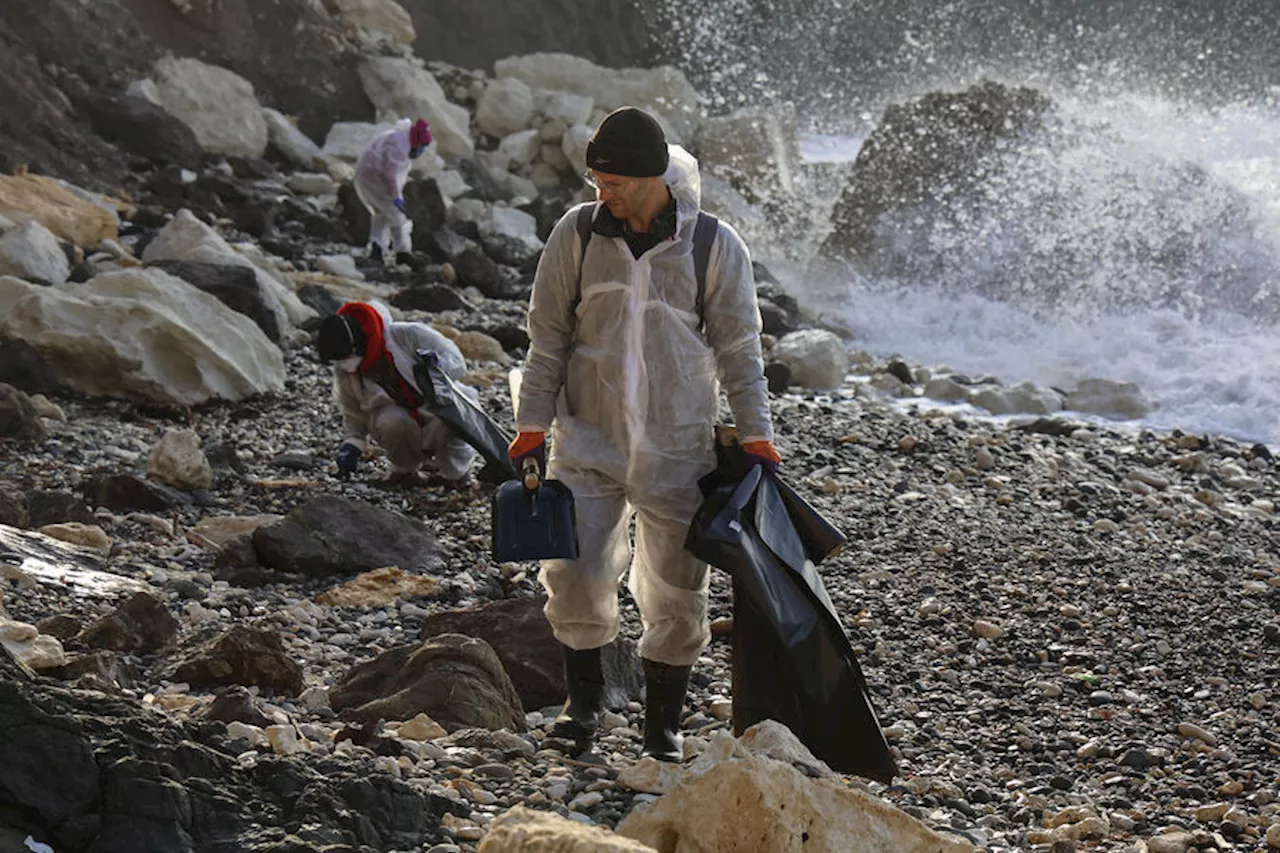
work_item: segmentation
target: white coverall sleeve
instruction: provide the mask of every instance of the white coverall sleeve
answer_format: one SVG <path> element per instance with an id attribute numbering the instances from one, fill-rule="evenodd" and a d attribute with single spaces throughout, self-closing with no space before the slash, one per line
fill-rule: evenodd
<path id="1" fill-rule="evenodd" d="M 581 249 L 576 224 L 579 208 L 575 207 L 566 213 L 553 229 L 537 267 L 528 310 L 528 333 L 530 340 L 517 409 L 519 431 L 548 431 L 554 418 L 556 401 L 564 382 L 575 329 L 574 300 L 577 290 Z"/>
<path id="2" fill-rule="evenodd" d="M 460 380 L 467 370 L 466 360 L 461 351 L 454 342 L 441 333 L 424 323 L 397 323 L 393 325 L 393 334 L 405 336 L 402 340 L 409 352 L 416 354 L 419 349 L 436 353 L 439 358 L 439 364 L 447 376 L 455 381 Z"/>
<path id="3" fill-rule="evenodd" d="M 357 377 L 342 377 L 335 367 L 333 381 L 334 398 L 342 414 L 344 430 L 344 443 L 352 444 L 362 451 L 365 449 L 370 426 L 368 413 L 364 410 L 356 391 L 359 380 Z"/>
<path id="4" fill-rule="evenodd" d="M 721 385 L 725 392 L 742 442 L 774 439 L 764 374 L 760 335 L 762 327 L 748 250 L 736 230 L 722 221 L 709 261 L 704 311 L 707 338 L 715 354 Z"/>

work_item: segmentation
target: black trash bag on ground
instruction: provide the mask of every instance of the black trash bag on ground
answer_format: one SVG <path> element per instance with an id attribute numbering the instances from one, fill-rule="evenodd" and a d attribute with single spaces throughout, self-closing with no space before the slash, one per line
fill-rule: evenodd
<path id="1" fill-rule="evenodd" d="M 416 353 L 419 357 L 414 366 L 415 378 L 423 394 L 425 407 L 443 422 L 455 434 L 472 446 L 486 462 L 486 471 L 501 472 L 501 480 L 514 479 L 517 474 L 507 452 L 512 438 L 487 415 L 462 387 L 448 376 L 440 365 L 437 354 L 423 350 Z"/>
<path id="2" fill-rule="evenodd" d="M 685 548 L 733 577 L 733 720 L 735 735 L 761 720 L 772 719 L 787 726 L 815 755 L 837 771 L 890 783 L 897 769 L 868 695 L 865 679 L 815 566 L 843 546 L 845 538 L 783 481 L 759 466 L 748 467 L 739 447 L 719 444 L 720 467 L 699 482 L 705 499 L 691 524 Z"/>

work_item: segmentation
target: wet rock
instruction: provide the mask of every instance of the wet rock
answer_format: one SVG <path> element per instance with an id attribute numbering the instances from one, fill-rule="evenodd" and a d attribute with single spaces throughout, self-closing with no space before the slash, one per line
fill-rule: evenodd
<path id="1" fill-rule="evenodd" d="M 161 650 L 175 639 L 180 629 L 180 624 L 161 600 L 146 592 L 139 592 L 114 611 L 86 627 L 80 635 L 80 640 L 89 647 L 138 654 L 150 654 Z"/>
<path id="2" fill-rule="evenodd" d="M 334 574 L 354 574 L 388 566 L 415 568 L 436 565 L 439 549 L 434 538 L 422 523 L 397 513 L 387 511 L 364 502 L 335 497 L 320 497 L 294 508 L 282 519 L 259 527 L 253 534 L 253 546 L 262 565 L 280 571 L 319 576 Z"/>
<path id="3" fill-rule="evenodd" d="M 12 439 L 23 444 L 38 444 L 45 440 L 47 432 L 36 408 L 27 394 L 5 383 L 0 383 L 0 438 Z"/>
<path id="4" fill-rule="evenodd" d="M 423 639 L 445 634 L 460 634 L 484 640 L 495 652 L 509 676 L 526 710 L 533 710 L 563 702 L 567 694 L 562 651 L 542 611 L 546 602 L 545 595 L 534 598 L 503 600 L 466 609 L 441 612 L 424 618 L 419 636 Z M 624 709 L 628 702 L 642 698 L 643 679 L 634 645 L 630 640 L 620 638 L 604 647 L 602 655 L 606 686 L 606 707 L 615 710 Z"/>
<path id="5" fill-rule="evenodd" d="M 284 647 L 278 633 L 236 625 L 207 645 L 185 653 L 180 661 L 171 667 L 172 679 L 202 686 L 227 685 L 257 686 L 291 696 L 301 693 L 303 685 L 301 668 Z"/>
<path id="6" fill-rule="evenodd" d="M 423 712 L 447 728 L 472 727 L 525 731 L 526 725 L 519 697 L 493 649 L 485 641 L 454 634 L 444 634 L 432 638 L 417 646 L 405 646 L 382 654 L 367 664 L 360 664 L 343 674 L 330 692 L 331 705 L 347 720 L 408 720 Z"/>

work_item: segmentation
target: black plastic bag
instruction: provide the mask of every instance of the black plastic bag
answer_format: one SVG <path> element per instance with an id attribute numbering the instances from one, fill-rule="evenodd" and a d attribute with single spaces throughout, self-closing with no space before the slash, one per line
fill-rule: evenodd
<path id="1" fill-rule="evenodd" d="M 866 682 L 815 565 L 843 546 L 844 537 L 785 483 L 759 466 L 747 468 L 738 448 L 721 448 L 721 466 L 699 482 L 705 499 L 691 525 L 685 546 L 690 552 L 732 576 L 734 613 L 733 648 L 733 722 L 736 735 L 763 719 L 773 719 L 787 726 L 816 756 L 838 771 L 890 783 L 897 769 L 867 693 Z"/>
<path id="2" fill-rule="evenodd" d="M 437 354 L 429 351 L 418 351 L 419 358 L 414 367 L 415 378 L 423 393 L 425 407 L 454 433 L 476 449 L 487 464 L 486 470 L 496 473 L 499 480 L 514 479 L 518 475 L 507 453 L 512 438 L 487 415 L 479 406 L 440 366 Z"/>

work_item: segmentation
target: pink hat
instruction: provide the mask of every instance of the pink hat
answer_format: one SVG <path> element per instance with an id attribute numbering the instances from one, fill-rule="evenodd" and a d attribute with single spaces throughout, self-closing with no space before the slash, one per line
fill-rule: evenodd
<path id="1" fill-rule="evenodd" d="M 411 128 L 410 137 L 410 143 L 411 147 L 424 147 L 430 144 L 433 138 L 427 121 L 423 119 L 418 119 Z"/>

